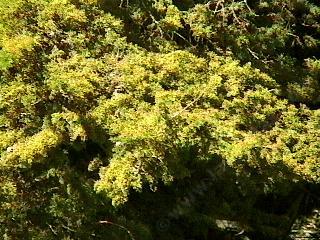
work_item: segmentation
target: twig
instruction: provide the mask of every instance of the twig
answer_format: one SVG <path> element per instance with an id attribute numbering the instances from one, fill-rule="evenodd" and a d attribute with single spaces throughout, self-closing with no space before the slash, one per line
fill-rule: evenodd
<path id="1" fill-rule="evenodd" d="M 176 117 L 186 110 L 199 100 L 202 96 L 203 96 L 204 92 L 203 90 L 195 100 L 190 103 L 180 111 L 175 113 L 176 114 L 173 114 L 172 118 Z"/>
<path id="2" fill-rule="evenodd" d="M 300 40 L 299 36 L 291 33 L 287 33 L 287 35 L 289 35 L 295 37 L 296 40 L 300 45 L 304 45 L 303 44 Z"/>
<path id="3" fill-rule="evenodd" d="M 157 21 L 155 17 L 152 13 L 152 12 L 147 10 L 147 12 L 150 16 L 154 23 L 156 23 L 157 28 L 160 32 L 161 38 L 163 36 L 163 32 L 161 28 L 160 26 L 159 28 L 159 21 Z M 147 9 L 144 3 L 143 2 L 142 0 L 142 5 Z"/>
<path id="4" fill-rule="evenodd" d="M 235 234 L 235 236 L 239 236 L 242 235 L 245 231 L 243 228 L 239 233 Z"/>
<path id="5" fill-rule="evenodd" d="M 260 59 L 255 52 L 253 52 L 248 46 L 247 49 L 251 54 L 252 56 L 258 60 L 260 60 Z"/>
<path id="6" fill-rule="evenodd" d="M 245 0 L 243 1 L 250 12 L 253 13 L 252 9 L 250 7 L 247 2 L 247 0 Z"/>
<path id="7" fill-rule="evenodd" d="M 67 226 L 63 225 L 62 226 L 63 228 L 72 232 L 76 232 L 76 231 Z"/>
<path id="8" fill-rule="evenodd" d="M 105 221 L 99 221 L 100 224 L 108 224 L 116 226 L 126 231 L 132 240 L 135 240 L 135 237 L 134 239 L 132 232 L 131 234 L 130 230 L 123 226 L 119 224 L 114 223 L 107 220 L 103 220 Z"/>
<path id="9" fill-rule="evenodd" d="M 124 0 L 121 0 L 119 7 L 122 8 L 124 3 Z M 126 2 L 126 6 L 127 8 L 129 4 L 129 0 L 127 0 Z"/>
<path id="10" fill-rule="evenodd" d="M 218 8 L 221 3 L 221 1 L 219 1 L 216 5 L 214 12 L 215 15 L 218 11 L 221 11 L 219 10 L 218 9 Z"/>
<path id="11" fill-rule="evenodd" d="M 57 236 L 58 234 L 57 233 L 50 224 L 47 224 L 52 232 L 53 234 Z"/>
<path id="12" fill-rule="evenodd" d="M 187 43 L 192 46 L 192 44 L 184 37 L 176 31 L 173 32 L 173 33 L 180 37 L 182 39 Z"/>
<path id="13" fill-rule="evenodd" d="M 238 18 L 234 10 L 234 7 L 230 7 L 233 15 L 236 20 L 240 25 L 241 23 L 241 22 Z M 234 0 L 232 2 L 232 6 L 234 4 Z"/>

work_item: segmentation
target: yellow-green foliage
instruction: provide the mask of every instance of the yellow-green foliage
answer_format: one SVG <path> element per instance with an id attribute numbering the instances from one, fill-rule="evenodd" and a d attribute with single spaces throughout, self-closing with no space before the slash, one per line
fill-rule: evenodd
<path id="1" fill-rule="evenodd" d="M 67 131 L 67 134 L 69 134 L 71 142 L 79 138 L 84 141 L 84 139 L 85 141 L 87 136 L 82 122 L 81 121 L 81 117 L 76 113 L 66 110 L 66 112 L 52 114 L 52 123 L 56 130 L 63 132 Z"/>
<path id="2" fill-rule="evenodd" d="M 271 1 L 259 4 L 228 0 L 211 2 L 158 0 L 150 1 L 43 0 L 0 0 L 0 202 L 0 238 L 9 235 L 14 239 L 71 239 L 110 238 L 105 233 L 109 231 L 111 240 L 128 233 L 120 227 L 119 231 L 96 227 L 101 216 L 112 219 L 116 214 L 111 204 L 124 207 L 125 214 L 134 215 L 138 205 L 142 213 L 138 217 L 144 221 L 144 203 L 130 202 L 130 197 L 151 196 L 165 196 L 162 204 L 185 197 L 187 190 L 183 187 L 192 185 L 200 175 L 209 175 L 203 169 L 221 164 L 230 169 L 223 180 L 232 184 L 220 211 L 227 209 L 222 217 L 237 218 L 231 211 L 241 197 L 256 200 L 255 191 L 260 193 L 271 184 L 284 181 L 320 183 L 319 161 L 320 149 L 320 111 L 315 109 L 319 100 L 319 61 L 311 53 L 319 44 L 315 34 L 299 34 L 291 30 L 297 24 L 302 28 L 308 26 L 308 32 L 317 29 L 318 8 L 306 1 L 308 12 L 302 16 L 304 23 L 295 22 L 297 11 L 292 10 L 304 1 Z M 211 211 L 203 221 L 209 226 L 214 226 L 215 209 Z M 192 218 L 197 214 L 189 213 L 185 226 L 201 222 Z M 274 6 L 276 13 L 263 15 L 265 10 Z M 42 225 L 37 220 L 42 213 L 46 216 Z M 14 224 L 19 226 L 20 235 L 11 229 Z M 161 239 L 176 239 L 172 234 Z M 116 218 L 128 225 L 122 217 Z M 28 237 L 21 234 L 30 231 Z M 217 187 L 216 193 L 224 192 Z M 213 184 L 204 188 L 214 188 Z M 102 205 L 104 210 L 97 210 Z M 256 15 L 251 8 L 255 7 Z"/>
<path id="3" fill-rule="evenodd" d="M 20 140 L 15 144 L 10 147 L 12 148 L 7 149 L 7 153 L 3 154 L 1 161 L 1 166 L 10 167 L 23 167 L 28 166 L 48 157 L 48 153 L 60 144 L 62 139 L 60 133 L 56 132 L 52 129 L 45 129 L 40 132 L 24 140 Z"/>
<path id="4" fill-rule="evenodd" d="M 166 28 L 170 30 L 176 30 L 183 27 L 182 26 L 181 21 L 182 15 L 178 8 L 172 5 L 169 5 L 167 9 L 165 18 L 161 20 L 160 26 L 166 29 Z"/>
<path id="5" fill-rule="evenodd" d="M 184 146 L 197 146 L 199 151 L 198 159 L 213 154 L 217 154 L 223 157 L 229 165 L 241 171 L 247 166 L 261 173 L 269 171 L 274 165 L 279 164 L 305 179 L 317 179 L 315 160 L 318 153 L 317 147 L 311 144 L 311 139 L 318 139 L 320 132 L 310 124 L 309 117 L 301 119 L 298 114 L 299 110 L 285 100 L 281 100 L 276 94 L 279 90 L 273 79 L 247 65 L 243 67 L 231 59 L 223 60 L 217 57 L 207 61 L 185 52 L 178 51 L 167 54 L 153 54 L 132 56 L 120 62 L 117 78 L 122 93 L 116 93 L 109 99 L 102 99 L 99 105 L 92 113 L 93 118 L 110 134 L 115 145 L 112 159 L 109 166 L 102 169 L 100 173 L 101 178 L 96 185 L 97 191 L 104 191 L 118 204 L 127 200 L 129 188 L 140 190 L 144 181 L 152 185 L 158 178 L 171 181 L 183 176 L 183 164 L 179 158 L 177 150 Z M 304 126 L 308 139 L 302 140 L 296 137 L 303 132 L 298 128 Z M 297 134 L 291 146 L 287 146 L 287 134 Z M 290 116 L 298 125 L 292 123 L 284 127 Z M 133 174 L 134 178 L 127 176 L 126 168 Z M 308 116 L 312 117 L 315 112 L 307 111 Z M 308 152 L 311 146 L 313 150 Z M 176 165 L 180 165 L 177 170 Z"/>
<path id="6" fill-rule="evenodd" d="M 72 98 L 74 97 L 79 98 L 83 98 L 87 97 L 92 96 L 98 91 L 97 87 L 104 84 L 105 79 L 99 75 L 99 71 L 101 72 L 103 71 L 103 67 L 102 63 L 94 59 L 86 58 L 80 55 L 74 55 L 66 61 L 62 59 L 58 59 L 48 64 L 48 76 L 46 80 L 49 89 L 51 89 L 51 94 L 53 95 L 60 94 L 66 97 Z"/>
<path id="7" fill-rule="evenodd" d="M 53 0 L 48 2 L 44 9 L 38 17 L 39 21 L 39 27 L 43 28 L 47 31 L 52 31 L 54 32 L 58 30 L 59 26 L 56 25 L 54 18 L 59 18 L 59 24 L 63 25 L 63 27 L 75 28 L 79 27 L 87 21 L 86 16 L 84 11 L 77 9 L 75 5 L 71 4 L 70 0 Z"/>
<path id="8" fill-rule="evenodd" d="M 0 51 L 4 51 L 10 54 L 12 57 L 17 58 L 21 57 L 23 51 L 27 51 L 32 49 L 32 48 L 36 43 L 36 42 L 35 38 L 27 35 L 17 35 L 19 36 L 9 38 L 7 37 L 3 37 L 2 40 L 1 44 L 2 50 Z"/>
<path id="9" fill-rule="evenodd" d="M 215 26 L 207 23 L 211 23 L 215 20 L 214 19 L 212 11 L 209 10 L 207 6 L 203 5 L 197 5 L 188 13 L 187 18 L 188 24 L 190 24 L 190 26 L 193 32 L 194 36 L 199 37 L 205 38 L 209 38 L 214 34 L 216 33 L 214 27 Z"/>
<path id="10" fill-rule="evenodd" d="M 0 124 L 7 127 L 10 129 L 18 128 L 17 127 L 18 122 L 23 123 L 27 125 L 34 125 L 36 121 L 32 121 L 37 117 L 36 109 L 36 105 L 39 101 L 39 97 L 37 93 L 37 87 L 33 84 L 24 83 L 18 79 L 18 81 L 12 82 L 6 85 L 2 85 L 0 89 L 0 108 L 4 110 L 4 112 L 1 117 L 3 118 Z"/>
<path id="11" fill-rule="evenodd" d="M 23 137 L 23 135 L 22 131 L 10 130 L 12 131 L 1 131 L 0 134 L 0 150 L 3 151 L 7 149 L 9 147 L 14 144 L 14 142 Z"/>

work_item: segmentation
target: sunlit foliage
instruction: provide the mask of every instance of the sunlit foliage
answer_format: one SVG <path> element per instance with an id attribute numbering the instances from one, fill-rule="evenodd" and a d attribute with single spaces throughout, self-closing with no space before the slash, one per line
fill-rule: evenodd
<path id="1" fill-rule="evenodd" d="M 320 46 L 320 7 L 317 1 L 194 1 L 154 0 L 150 1 L 28 0 L 0 0 L 0 239 L 123 239 L 131 237 L 138 239 L 215 239 L 213 233 L 220 227 L 216 220 L 225 219 L 238 223 L 241 230 L 254 239 L 284 239 L 298 215 L 307 213 L 300 210 L 308 191 L 314 196 L 320 180 L 320 112 L 319 108 Z M 268 204 L 274 210 L 263 209 L 270 195 L 275 199 Z M 161 219 L 168 221 L 165 229 L 158 224 Z M 300 197 L 290 200 L 297 192 Z M 280 205 L 289 201 L 286 207 Z"/>

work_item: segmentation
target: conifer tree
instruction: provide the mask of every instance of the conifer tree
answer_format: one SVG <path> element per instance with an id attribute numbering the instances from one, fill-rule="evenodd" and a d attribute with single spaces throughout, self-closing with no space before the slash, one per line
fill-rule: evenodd
<path id="1" fill-rule="evenodd" d="M 0 237 L 4 239 L 219 239 L 231 234 L 240 239 L 287 239 L 296 219 L 307 215 L 319 205 L 320 105 L 320 4 L 314 0 L 215 0 L 211 1 L 133 0 L 0 0 Z"/>

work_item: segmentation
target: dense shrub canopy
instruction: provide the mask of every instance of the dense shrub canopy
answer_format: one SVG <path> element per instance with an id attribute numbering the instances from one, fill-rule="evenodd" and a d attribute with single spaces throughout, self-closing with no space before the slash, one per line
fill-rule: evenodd
<path id="1" fill-rule="evenodd" d="M 216 239 L 221 231 L 221 220 L 227 221 L 244 236 L 254 239 L 286 239 L 295 220 L 317 206 L 320 171 L 319 159 L 320 151 L 320 4 L 314 0 L 266 0 L 182 1 L 160 0 L 147 1 L 43 0 L 0 0 L 0 221 L 0 234 L 5 239 L 131 239 Z M 314 199 L 307 205 L 306 199 Z"/>

